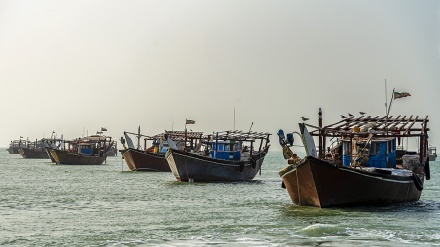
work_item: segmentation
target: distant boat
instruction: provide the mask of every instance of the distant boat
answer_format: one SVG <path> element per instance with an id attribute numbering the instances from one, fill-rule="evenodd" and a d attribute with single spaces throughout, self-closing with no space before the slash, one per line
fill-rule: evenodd
<path id="1" fill-rule="evenodd" d="M 118 152 L 117 143 L 115 140 L 112 145 L 108 148 L 107 155 L 107 157 L 110 157 L 117 156 Z"/>
<path id="2" fill-rule="evenodd" d="M 21 147 L 19 150 L 20 155 L 24 158 L 29 159 L 48 159 L 49 157 L 44 148 L 41 148 L 33 149 Z"/>
<path id="3" fill-rule="evenodd" d="M 53 136 L 50 138 L 43 138 L 39 140 L 35 140 L 34 142 L 26 141 L 24 141 L 25 145 L 26 146 L 19 148 L 19 152 L 23 158 L 30 159 L 45 159 L 50 158 L 52 159 L 51 155 L 45 150 L 48 148 L 52 148 L 59 149 L 60 145 L 62 144 L 63 140 Z"/>
<path id="4" fill-rule="evenodd" d="M 45 148 L 46 142 L 45 144 L 45 139 L 40 139 L 42 140 L 36 140 L 33 142 L 26 141 L 26 147 L 20 147 L 19 150 L 20 155 L 24 158 L 29 159 L 45 159 L 49 158 L 48 154 L 46 153 Z"/>
<path id="5" fill-rule="evenodd" d="M 253 180 L 256 174 L 261 171 L 261 167 L 269 148 L 269 133 L 246 132 L 236 131 L 225 131 L 213 135 L 209 135 L 204 138 L 198 143 L 198 147 L 190 151 L 170 148 L 165 156 L 172 171 L 177 180 L 183 182 L 193 181 L 198 182 L 243 181 Z"/>
<path id="6" fill-rule="evenodd" d="M 170 145 L 178 147 L 182 146 L 185 138 L 185 131 L 167 131 L 164 133 L 158 134 L 154 136 L 147 136 L 140 134 L 140 126 L 138 129 L 138 133 L 124 132 L 125 139 L 121 138 L 124 149 L 120 151 L 129 169 L 133 171 L 158 171 L 167 172 L 171 171 L 168 163 L 165 158 L 165 154 L 168 150 Z M 186 133 L 187 141 L 191 142 L 196 139 L 200 139 L 203 134 L 202 132 L 191 132 Z M 128 134 L 134 135 L 137 140 L 137 144 L 135 146 Z M 144 137 L 144 148 L 142 149 L 140 142 L 140 137 Z M 152 141 L 151 146 L 147 148 L 147 141 Z M 128 147 L 125 146 L 126 143 Z"/>
<path id="7" fill-rule="evenodd" d="M 51 148 L 50 153 L 55 161 L 56 164 L 67 165 L 100 165 L 106 161 L 108 149 L 111 147 L 112 143 L 111 137 L 100 135 L 94 135 L 69 141 L 65 141 L 65 145 L 68 145 L 63 150 L 59 150 Z"/>
<path id="8" fill-rule="evenodd" d="M 18 139 L 20 140 L 15 140 L 11 141 L 7 150 L 9 154 L 19 154 L 19 148 L 22 147 L 26 147 L 26 140 Z"/>
<path id="9" fill-rule="evenodd" d="M 429 146 L 428 149 L 429 161 L 435 161 L 437 157 L 436 151 L 436 147 Z"/>
<path id="10" fill-rule="evenodd" d="M 419 200 L 422 193 L 424 181 L 430 179 L 429 161 L 427 161 L 428 151 L 427 127 L 428 117 L 421 118 L 412 116 L 384 117 L 364 117 L 348 118 L 333 124 L 322 126 L 322 113 L 320 108 L 319 115 L 319 128 L 299 122 L 300 130 L 300 135 L 306 150 L 307 156 L 301 159 L 291 151 L 283 135 L 279 134 L 284 155 L 288 160 L 289 165 L 279 172 L 283 182 L 282 186 L 286 189 L 294 204 L 304 206 L 329 207 L 375 205 L 384 205 L 415 201 Z M 396 138 L 413 137 L 420 139 L 420 154 L 407 152 L 401 157 L 402 164 L 397 164 Z M 313 152 L 315 146 L 312 136 L 319 138 L 318 152 Z M 309 133 L 306 126 L 317 128 Z M 326 146 L 326 141 L 335 140 L 333 144 Z"/>

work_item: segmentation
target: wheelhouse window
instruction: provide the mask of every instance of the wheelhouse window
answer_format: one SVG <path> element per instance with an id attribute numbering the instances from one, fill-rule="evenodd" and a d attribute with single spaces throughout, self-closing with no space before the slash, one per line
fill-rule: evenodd
<path id="1" fill-rule="evenodd" d="M 344 142 L 343 145 L 343 154 L 345 155 L 349 155 L 350 149 L 350 142 Z"/>
<path id="2" fill-rule="evenodd" d="M 376 154 L 380 154 L 380 142 L 375 142 L 374 144 L 375 148 L 375 152 Z"/>

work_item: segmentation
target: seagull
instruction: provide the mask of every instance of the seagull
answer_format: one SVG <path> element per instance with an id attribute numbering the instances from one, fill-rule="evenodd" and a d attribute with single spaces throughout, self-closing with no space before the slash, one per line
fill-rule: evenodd
<path id="1" fill-rule="evenodd" d="M 310 120 L 308 119 L 310 118 L 302 117 L 300 118 L 304 121 Z"/>
<path id="2" fill-rule="evenodd" d="M 355 116 L 349 113 L 347 114 L 351 117 L 353 117 Z"/>
<path id="3" fill-rule="evenodd" d="M 345 116 L 341 115 L 341 118 L 348 118 Z"/>
<path id="4" fill-rule="evenodd" d="M 362 115 L 367 114 L 364 112 L 358 112 Z"/>

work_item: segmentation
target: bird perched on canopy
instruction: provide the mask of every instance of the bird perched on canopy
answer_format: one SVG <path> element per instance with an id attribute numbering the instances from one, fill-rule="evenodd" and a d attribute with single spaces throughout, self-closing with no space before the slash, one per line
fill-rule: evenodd
<path id="1" fill-rule="evenodd" d="M 367 114 L 364 112 L 358 112 L 362 115 Z"/>
<path id="2" fill-rule="evenodd" d="M 348 118 L 346 116 L 342 115 L 341 114 L 341 118 Z"/>
<path id="3" fill-rule="evenodd" d="M 310 118 L 302 117 L 300 118 L 304 121 L 310 120 L 308 119 Z"/>
<path id="4" fill-rule="evenodd" d="M 349 113 L 347 114 L 351 117 L 353 117 L 355 116 Z"/>

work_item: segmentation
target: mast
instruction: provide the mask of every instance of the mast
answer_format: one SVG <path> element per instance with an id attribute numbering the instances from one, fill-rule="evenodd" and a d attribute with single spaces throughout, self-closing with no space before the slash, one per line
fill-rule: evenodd
<path id="1" fill-rule="evenodd" d="M 385 81 L 385 112 L 387 116 L 388 114 L 387 107 L 388 109 L 387 104 L 387 87 L 386 78 Z"/>
<path id="2" fill-rule="evenodd" d="M 234 116 L 233 129 L 235 132 L 235 106 L 234 109 Z"/>
<path id="3" fill-rule="evenodd" d="M 322 156 L 322 148 L 323 148 L 322 146 L 323 142 L 322 137 L 323 139 L 322 134 L 322 111 L 320 107 L 319 110 L 318 117 L 319 121 L 319 138 L 318 136 L 319 144 L 319 153 L 318 157 L 321 158 L 322 158 L 323 154 Z"/>

